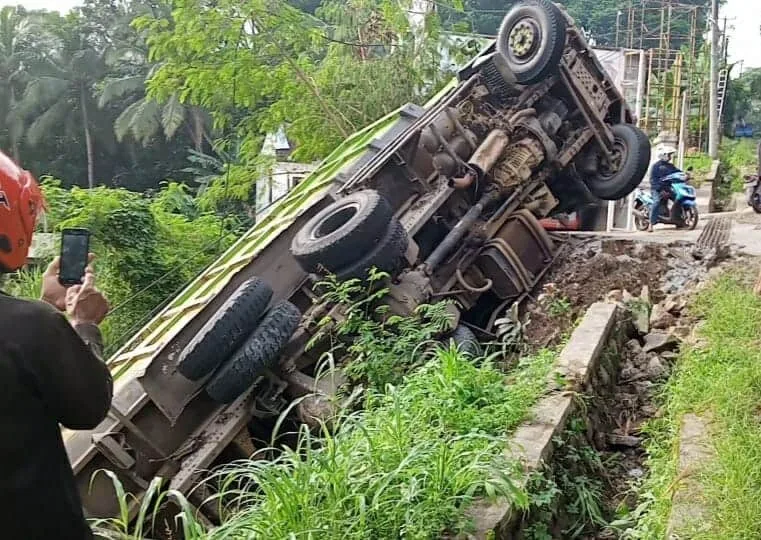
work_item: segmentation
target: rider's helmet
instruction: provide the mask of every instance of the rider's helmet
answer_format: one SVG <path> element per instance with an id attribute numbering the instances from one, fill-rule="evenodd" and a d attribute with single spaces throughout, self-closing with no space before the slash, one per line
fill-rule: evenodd
<path id="1" fill-rule="evenodd" d="M 18 270 L 26 261 L 39 213 L 44 207 L 44 199 L 39 186 L 32 174 L 18 166 L 6 155 L 0 152 L 0 271 L 6 272 Z"/>
<path id="2" fill-rule="evenodd" d="M 659 146 L 657 153 L 659 159 L 664 160 L 672 160 L 673 154 L 677 153 L 677 149 L 673 146 L 668 144 L 663 144 Z"/>

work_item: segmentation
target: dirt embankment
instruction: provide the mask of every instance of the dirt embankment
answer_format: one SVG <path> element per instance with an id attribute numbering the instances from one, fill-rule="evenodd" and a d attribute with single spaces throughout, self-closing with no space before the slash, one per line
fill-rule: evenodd
<path id="1" fill-rule="evenodd" d="M 526 311 L 530 322 L 526 326 L 525 338 L 533 349 L 557 345 L 591 304 L 613 296 L 625 300 L 640 295 L 643 287 L 647 286 L 650 302 L 657 303 L 663 300 L 667 294 L 673 294 L 699 280 L 706 270 L 705 264 L 694 259 L 686 245 L 666 245 L 639 243 L 627 240 L 570 239 L 564 246 L 553 268 L 543 281 L 540 294 L 526 305 Z"/>

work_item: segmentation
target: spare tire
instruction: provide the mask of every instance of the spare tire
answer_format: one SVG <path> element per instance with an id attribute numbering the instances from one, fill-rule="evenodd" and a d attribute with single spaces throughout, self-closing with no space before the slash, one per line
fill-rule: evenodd
<path id="1" fill-rule="evenodd" d="M 368 189 L 353 193 L 334 202 L 314 216 L 298 231 L 291 244 L 291 252 L 302 267 L 308 272 L 315 272 L 321 267 L 333 272 L 355 261 L 375 247 L 387 230 L 394 212 L 387 200 L 376 191 Z"/>
<path id="2" fill-rule="evenodd" d="M 374 248 L 356 262 L 336 271 L 336 275 L 339 280 L 359 279 L 363 280 L 368 277 L 370 269 L 374 267 L 378 270 L 390 273 L 394 273 L 402 268 L 406 262 L 405 257 L 408 246 L 408 239 L 407 232 L 397 219 L 393 218 L 386 232 Z"/>
<path id="3" fill-rule="evenodd" d="M 177 368 L 182 375 L 193 381 L 199 380 L 210 373 L 239 346 L 254 329 L 264 313 L 272 297 L 272 289 L 266 282 L 254 276 L 239 286 L 235 291 L 212 316 L 182 351 L 178 359 Z"/>
<path id="4" fill-rule="evenodd" d="M 298 327 L 301 319 L 301 314 L 297 307 L 287 301 L 283 301 L 273 307 L 241 347 L 227 360 L 206 385 L 206 392 L 211 398 L 220 403 L 231 403 L 251 386 L 255 380 L 264 370 L 273 368 L 277 363 L 281 351 Z"/>
<path id="5" fill-rule="evenodd" d="M 504 58 L 519 84 L 526 85 L 538 83 L 558 70 L 559 64 L 565 48 L 567 24 L 565 16 L 555 4 L 548 0 L 528 0 L 513 7 L 504 18 L 500 27 L 496 43 L 497 50 Z"/>
<path id="6" fill-rule="evenodd" d="M 593 195 L 604 200 L 618 200 L 624 198 L 640 184 L 647 174 L 651 157 L 651 146 L 648 137 L 642 130 L 631 124 L 617 124 L 611 127 L 611 131 L 614 137 L 614 149 L 617 154 L 618 163 L 613 168 L 603 159 L 598 160 L 597 172 L 584 178 L 584 181 Z"/>

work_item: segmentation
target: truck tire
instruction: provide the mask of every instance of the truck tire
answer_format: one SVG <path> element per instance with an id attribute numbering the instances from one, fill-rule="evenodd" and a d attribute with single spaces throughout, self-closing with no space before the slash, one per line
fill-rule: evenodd
<path id="1" fill-rule="evenodd" d="M 456 327 L 445 342 L 448 345 L 451 340 L 461 353 L 474 357 L 479 357 L 483 354 L 481 346 L 475 335 L 470 328 L 461 324 Z"/>
<path id="2" fill-rule="evenodd" d="M 261 279 L 254 277 L 242 283 L 193 338 L 180 354 L 177 365 L 178 371 L 185 377 L 193 381 L 199 380 L 210 373 L 239 346 L 254 329 L 267 308 L 273 293 L 271 287 Z"/>
<path id="3" fill-rule="evenodd" d="M 650 142 L 646 134 L 634 125 L 628 124 L 618 124 L 610 127 L 615 139 L 614 143 L 621 156 L 621 162 L 616 170 L 603 170 L 608 168 L 604 161 L 600 158 L 597 172 L 583 179 L 591 193 L 602 200 L 618 200 L 624 198 L 636 188 L 646 176 L 650 164 L 651 152 Z"/>
<path id="4" fill-rule="evenodd" d="M 367 189 L 356 192 L 334 202 L 314 216 L 298 232 L 291 243 L 291 252 L 302 267 L 308 272 L 315 272 L 321 267 L 333 272 L 355 261 L 364 254 L 373 249 L 386 231 L 393 215 L 393 211 L 387 200 L 374 190 Z"/>
<path id="5" fill-rule="evenodd" d="M 404 257 L 408 246 L 408 237 L 405 229 L 397 219 L 393 218 L 383 237 L 371 251 L 354 263 L 336 271 L 336 275 L 339 280 L 344 281 L 351 279 L 366 279 L 369 274 L 369 270 L 374 267 L 384 272 L 393 273 L 402 268 L 406 262 Z"/>
<path id="6" fill-rule="evenodd" d="M 231 403 L 252 385 L 258 375 L 276 365 L 281 351 L 298 327 L 301 319 L 301 313 L 291 302 L 283 301 L 273 307 L 265 316 L 259 325 L 245 342 L 222 366 L 206 385 L 206 393 L 218 403 Z"/>
<path id="7" fill-rule="evenodd" d="M 565 16 L 555 4 L 548 0 L 528 0 L 513 7 L 503 20 L 497 38 L 497 50 L 505 59 L 519 84 L 526 85 L 538 83 L 557 71 L 562 56 L 565 48 L 567 24 Z"/>

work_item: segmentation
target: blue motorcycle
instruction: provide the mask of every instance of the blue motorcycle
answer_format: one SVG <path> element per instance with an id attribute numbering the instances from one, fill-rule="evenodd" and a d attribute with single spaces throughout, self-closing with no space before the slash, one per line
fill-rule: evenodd
<path id="1" fill-rule="evenodd" d="M 660 208 L 658 223 L 677 225 L 677 228 L 695 229 L 699 220 L 695 188 L 689 185 L 690 175 L 684 172 L 676 172 L 662 179 L 664 187 L 661 193 L 659 204 Z M 634 208 L 634 217 L 636 228 L 641 231 L 647 230 L 650 225 L 649 217 L 651 208 L 654 202 L 650 192 L 637 189 L 635 193 Z"/>

